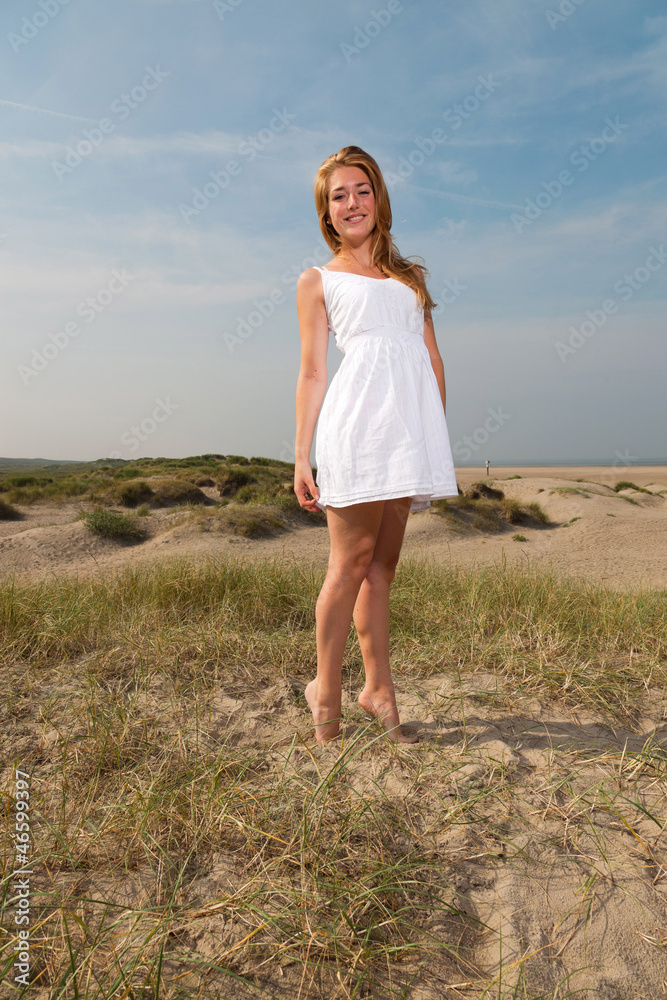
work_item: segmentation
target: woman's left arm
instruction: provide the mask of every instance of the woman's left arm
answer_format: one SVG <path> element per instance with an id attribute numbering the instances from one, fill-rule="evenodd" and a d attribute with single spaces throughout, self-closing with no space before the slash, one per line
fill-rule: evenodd
<path id="1" fill-rule="evenodd" d="M 444 366 L 436 341 L 434 327 L 430 310 L 425 309 L 424 314 L 424 339 L 439 388 L 442 400 L 443 408 L 446 415 L 446 394 Z"/>

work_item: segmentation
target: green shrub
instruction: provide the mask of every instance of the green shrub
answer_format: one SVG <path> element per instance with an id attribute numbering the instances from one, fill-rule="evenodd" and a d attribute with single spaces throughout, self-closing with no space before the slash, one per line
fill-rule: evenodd
<path id="1" fill-rule="evenodd" d="M 524 542 L 528 541 L 527 537 L 521 534 L 515 533 L 517 534 L 512 535 L 512 539 L 519 542 Z"/>
<path id="2" fill-rule="evenodd" d="M 106 510 L 98 510 L 85 513 L 82 518 L 87 528 L 92 532 L 104 538 L 126 540 L 142 540 L 146 535 L 145 529 L 136 523 L 134 518 L 123 513 Z"/>

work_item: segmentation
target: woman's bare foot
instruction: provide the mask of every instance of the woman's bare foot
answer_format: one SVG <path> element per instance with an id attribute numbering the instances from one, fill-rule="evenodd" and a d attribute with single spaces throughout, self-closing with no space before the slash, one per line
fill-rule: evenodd
<path id="1" fill-rule="evenodd" d="M 419 742 L 419 736 L 407 736 L 402 732 L 399 720 L 399 715 L 393 690 L 381 689 L 371 693 L 365 687 L 358 698 L 358 702 L 362 709 L 370 716 L 379 720 L 387 731 L 388 738 L 393 742 L 412 744 Z"/>
<path id="2" fill-rule="evenodd" d="M 339 724 L 341 717 L 341 704 L 339 699 L 338 704 L 332 704 L 321 701 L 318 695 L 318 683 L 317 678 L 308 683 L 304 691 L 304 695 L 313 715 L 317 743 L 324 743 L 336 738 L 340 733 Z"/>

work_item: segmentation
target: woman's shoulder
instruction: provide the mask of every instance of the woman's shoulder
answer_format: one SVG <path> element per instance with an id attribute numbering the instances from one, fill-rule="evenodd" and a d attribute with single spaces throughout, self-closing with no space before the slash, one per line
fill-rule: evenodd
<path id="1" fill-rule="evenodd" d="M 301 272 L 297 280 L 296 291 L 297 299 L 303 301 L 310 300 L 324 302 L 324 291 L 323 278 L 318 267 L 310 267 Z"/>
<path id="2" fill-rule="evenodd" d="M 321 269 L 315 265 L 302 271 L 297 280 L 297 285 L 304 288 L 315 287 L 321 282 Z"/>

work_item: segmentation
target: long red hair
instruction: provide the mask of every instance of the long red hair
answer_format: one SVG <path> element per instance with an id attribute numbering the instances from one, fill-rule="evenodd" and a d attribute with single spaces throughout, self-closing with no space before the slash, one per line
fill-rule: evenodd
<path id="1" fill-rule="evenodd" d="M 359 167 L 367 175 L 375 196 L 376 220 L 371 247 L 371 262 L 386 274 L 399 280 L 413 289 L 425 310 L 432 310 L 436 304 L 427 289 L 425 277 L 428 273 L 422 258 L 412 259 L 403 257 L 398 251 L 391 235 L 392 214 L 388 191 L 381 170 L 373 157 L 358 146 L 346 146 L 325 160 L 316 174 L 314 185 L 314 193 L 320 228 L 325 240 L 335 255 L 339 253 L 343 245 L 337 232 L 327 218 L 329 211 L 329 181 L 336 168 L 350 166 Z"/>

